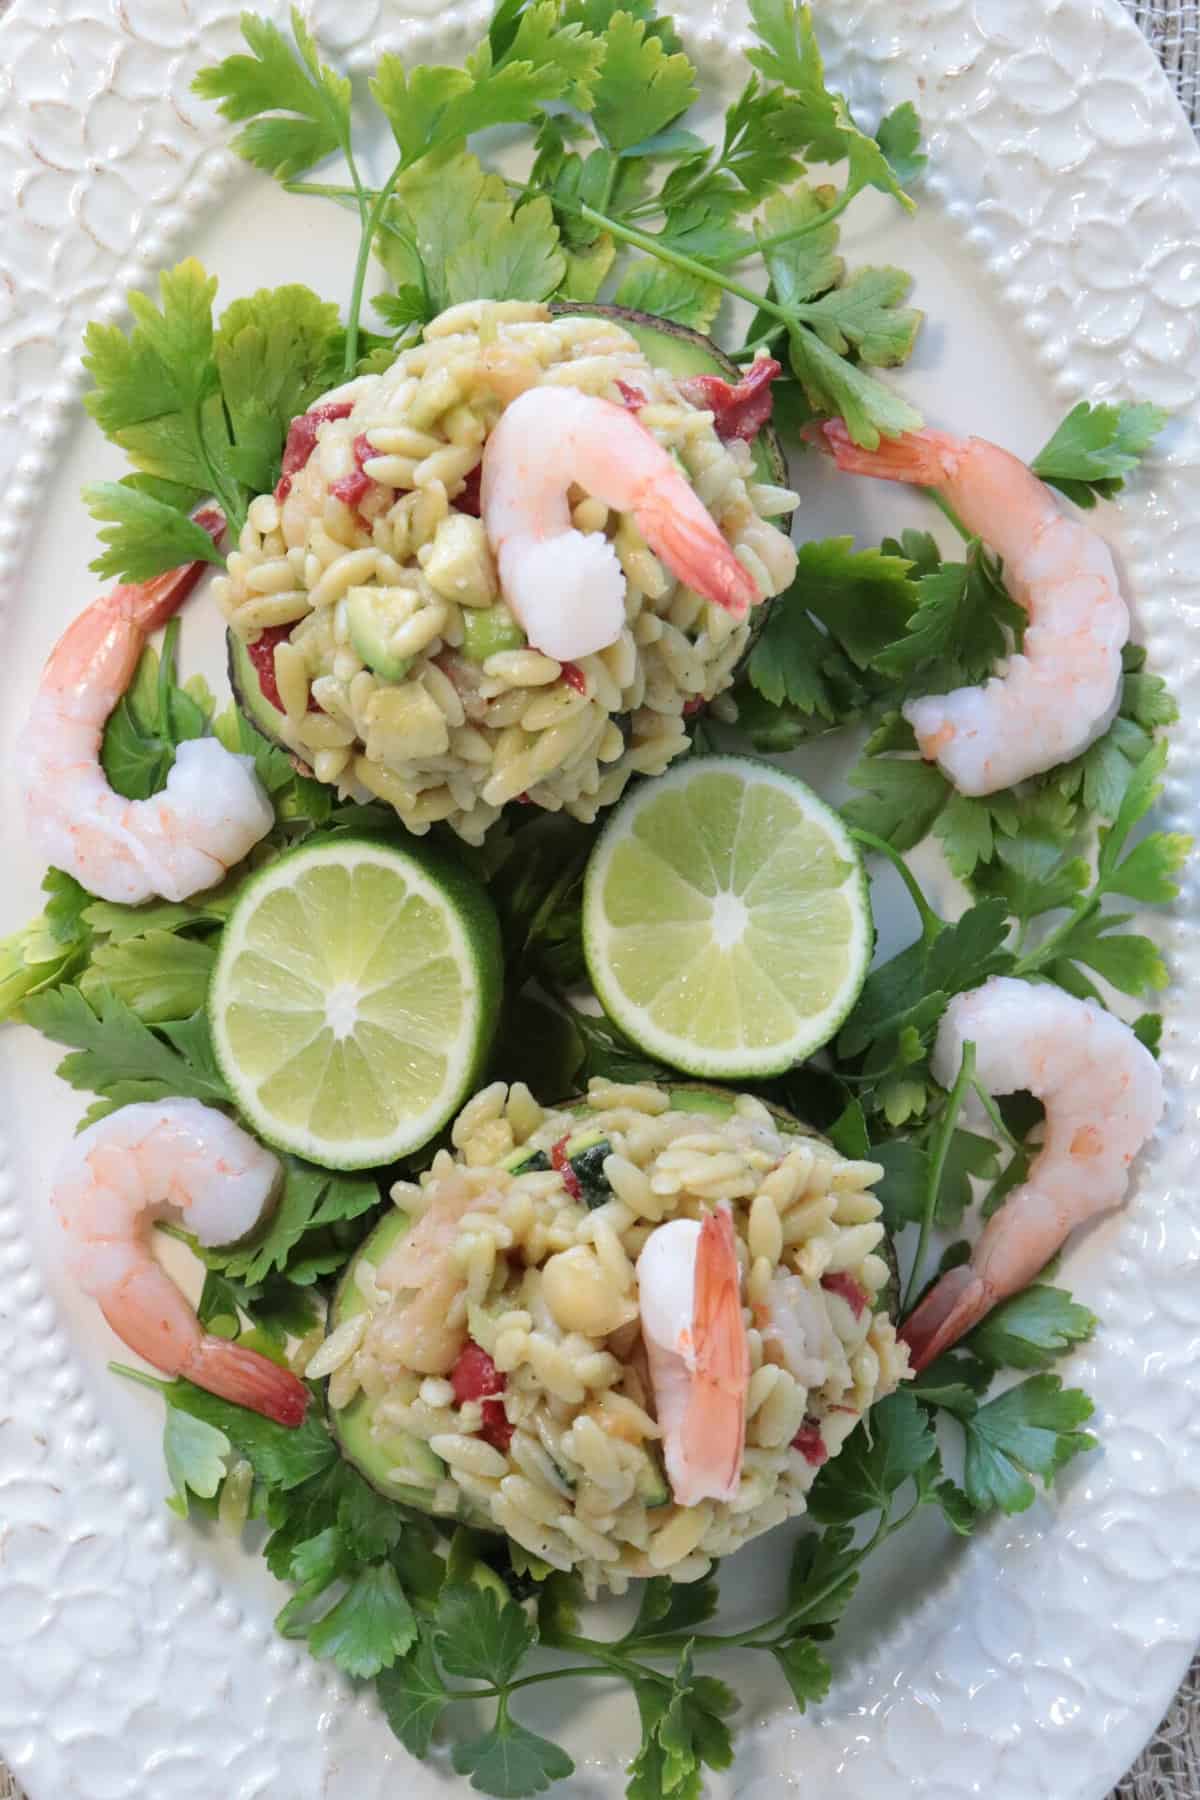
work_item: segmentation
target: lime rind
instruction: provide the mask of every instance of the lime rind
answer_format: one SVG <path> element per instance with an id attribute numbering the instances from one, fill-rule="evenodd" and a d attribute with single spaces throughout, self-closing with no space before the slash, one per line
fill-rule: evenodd
<path id="1" fill-rule="evenodd" d="M 802 781 L 769 763 L 733 755 L 689 759 L 628 795 L 615 811 L 592 852 L 585 877 L 583 915 L 585 956 L 594 989 L 613 1021 L 648 1055 L 697 1077 L 725 1080 L 775 1075 L 804 1060 L 834 1036 L 858 997 L 871 959 L 874 937 L 867 878 L 860 855 L 842 819 Z M 732 905 L 742 923 L 720 941 Z"/>
<path id="2" fill-rule="evenodd" d="M 344 836 L 299 846 L 271 863 L 248 882 L 223 932 L 208 1003 L 215 1057 L 240 1110 L 263 1140 L 323 1166 L 347 1169 L 384 1165 L 423 1148 L 452 1117 L 483 1071 L 501 1005 L 502 953 L 497 919 L 483 888 L 464 870 L 432 852 Z"/>

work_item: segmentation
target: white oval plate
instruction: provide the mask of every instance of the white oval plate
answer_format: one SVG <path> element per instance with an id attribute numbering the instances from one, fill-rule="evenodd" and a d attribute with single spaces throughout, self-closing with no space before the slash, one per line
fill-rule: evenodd
<path id="1" fill-rule="evenodd" d="M 1097 1396 L 1102 1453 L 1076 1462 L 1060 1495 L 962 1548 L 923 1524 L 854 1604 L 830 1701 L 800 1720 L 751 1662 L 731 1671 L 745 1702 L 736 1768 L 712 1792 L 768 1800 L 789 1792 L 850 1800 L 1101 1800 L 1156 1723 L 1200 1628 L 1200 1415 L 1196 1072 L 1200 962 L 1176 925 L 1159 920 L 1177 976 L 1165 1043 L 1172 1109 L 1128 1210 L 1071 1252 L 1068 1280 L 1105 1323 L 1069 1373 Z M 840 0 L 819 21 L 834 69 L 867 119 L 911 96 L 925 119 L 933 160 L 916 223 L 864 199 L 846 235 L 849 256 L 910 267 L 930 319 L 902 385 L 932 420 L 1032 453 L 1070 402 L 1084 395 L 1153 399 L 1180 412 L 1163 450 L 1105 525 L 1116 536 L 1151 664 L 1171 676 L 1182 707 L 1167 807 L 1173 824 L 1195 827 L 1200 696 L 1189 630 L 1200 615 L 1200 436 L 1192 410 L 1200 371 L 1200 155 L 1150 53 L 1114 0 Z M 24 1029 L 0 1032 L 0 1093 L 8 1166 L 0 1199 L 0 1745 L 35 1800 L 367 1800 L 465 1791 L 442 1762 L 419 1767 L 396 1744 L 373 1704 L 272 1637 L 279 1592 L 254 1557 L 165 1514 L 158 1403 L 104 1373 L 115 1345 L 91 1308 L 65 1289 L 43 1229 L 48 1170 L 82 1103 L 52 1076 L 56 1050 Z M 179 253 L 196 252 L 222 279 L 221 299 L 294 278 L 343 299 L 354 228 L 336 209 L 289 199 L 233 161 L 214 116 L 188 93 L 193 70 L 235 47 L 237 5 L 222 0 L 18 0 L 0 35 L 0 468 L 6 477 L 0 532 L 8 608 L 1 690 L 4 767 L 47 647 L 92 590 L 93 532 L 77 496 L 80 482 L 121 472 L 78 406 L 80 333 L 89 317 L 120 317 L 124 290 Z M 484 13 L 444 11 L 434 25 L 372 0 L 319 0 L 314 21 L 329 51 L 362 68 L 390 46 L 422 59 L 458 60 Z M 579 1760 L 570 1800 L 607 1800 L 625 1785 L 613 1756 L 634 1749 L 629 1699 L 589 1696 L 569 1719 L 542 1714 Z M 854 530 L 868 540 L 913 517 L 920 503 L 871 483 L 838 482 L 809 460 L 799 474 L 806 531 Z M 711 94 L 737 80 L 738 3 L 675 6 Z M 6 841 L 0 932 L 38 910 L 40 870 L 24 844 L 11 782 L 0 793 Z M 770 1592 L 787 1547 L 778 1535 L 738 1559 L 738 1595 Z M 187 614 L 185 660 L 219 670 L 216 610 L 197 605 Z M 833 766 L 819 749 L 800 763 L 820 782 Z"/>

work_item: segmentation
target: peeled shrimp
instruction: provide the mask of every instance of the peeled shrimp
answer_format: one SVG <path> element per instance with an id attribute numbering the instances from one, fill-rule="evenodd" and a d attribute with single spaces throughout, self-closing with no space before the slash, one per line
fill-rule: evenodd
<path id="1" fill-rule="evenodd" d="M 987 795 L 1076 757 L 1108 728 L 1119 700 L 1122 651 L 1131 625 L 1109 549 L 1089 526 L 1063 515 L 1048 488 L 1018 459 L 981 438 L 958 439 L 940 432 L 920 431 L 882 442 L 875 452 L 857 448 L 840 420 L 820 427 L 839 469 L 939 489 L 971 533 L 976 534 L 1001 558 L 1006 587 L 1029 615 L 1022 653 L 1009 657 L 1005 673 L 982 684 L 908 702 L 901 710 L 914 729 L 923 757 L 936 761 L 960 793 L 971 796 Z"/>
<path id="2" fill-rule="evenodd" d="M 731 1215 L 723 1208 L 702 1220 L 676 1219 L 655 1229 L 646 1241 L 637 1263 L 641 1323 L 671 1491 L 678 1506 L 692 1506 L 706 1499 L 729 1500 L 737 1495 L 744 1452 L 750 1357 L 740 1298 L 740 1274 Z"/>
<path id="3" fill-rule="evenodd" d="M 177 901 L 219 882 L 272 827 L 273 809 L 256 776 L 251 758 L 231 753 L 212 736 L 180 743 L 164 790 L 144 800 L 127 800 L 109 787 L 99 756 L 105 722 L 127 688 L 148 634 L 174 614 L 207 565 L 197 561 L 140 586 L 118 586 L 89 606 L 66 631 L 49 657 L 19 751 L 19 769 L 29 832 L 50 863 L 75 877 L 91 894 L 133 906 L 156 896 Z M 224 525 L 220 513 L 197 515 L 215 537 Z"/>
<path id="4" fill-rule="evenodd" d="M 755 1319 L 762 1336 L 765 1359 L 783 1366 L 803 1389 L 819 1389 L 825 1384 L 832 1364 L 846 1360 L 827 1308 L 798 1275 L 777 1271 L 770 1280 L 766 1300 L 755 1308 Z"/>
<path id="5" fill-rule="evenodd" d="M 995 1304 L 1025 1287 L 1055 1254 L 1075 1227 L 1119 1204 L 1126 1192 L 1130 1163 L 1156 1128 L 1163 1109 L 1162 1079 L 1154 1059 L 1126 1025 L 1092 1001 L 1079 1000 L 1056 987 L 995 976 L 978 989 L 952 999 L 939 1031 L 932 1065 L 938 1080 L 948 1087 L 956 1078 L 965 1041 L 976 1045 L 976 1071 L 981 1084 L 993 1094 L 1029 1090 L 1045 1105 L 1044 1143 L 1022 1184 L 1014 1189 L 986 1226 L 967 1264 L 945 1273 L 898 1334 L 909 1345 L 914 1370 L 920 1371 L 976 1324 Z"/>
<path id="6" fill-rule="evenodd" d="M 741 618 L 760 598 L 757 586 L 667 451 L 627 409 L 568 388 L 541 386 L 521 394 L 506 408 L 487 443 L 482 462 L 481 515 L 496 556 L 504 598 L 534 646 L 557 660 L 573 660 L 616 642 L 625 622 L 625 579 L 616 552 L 602 532 L 582 533 L 572 525 L 568 493 L 573 484 L 617 511 L 631 513 L 647 544 L 682 583 Z"/>
<path id="7" fill-rule="evenodd" d="M 181 1376 L 214 1394 L 293 1428 L 303 1422 L 309 1393 L 297 1376 L 256 1352 L 204 1331 L 188 1301 L 152 1256 L 149 1241 L 154 1219 L 173 1216 L 204 1246 L 231 1244 L 248 1235 L 274 1202 L 281 1174 L 279 1161 L 218 1110 L 184 1098 L 156 1103 L 133 1103 L 99 1120 L 74 1138 L 61 1164 L 51 1202 L 67 1239 L 67 1269 L 86 1294 L 96 1299 L 109 1326 L 128 1347 L 169 1377 Z"/>
<path id="8" fill-rule="evenodd" d="M 407 1368 L 423 1374 L 447 1374 L 452 1368 L 467 1338 L 464 1276 L 452 1253 L 465 1214 L 495 1210 L 496 1197 L 474 1191 L 460 1175 L 452 1174 L 436 1183 L 436 1194 L 428 1208 L 384 1260 L 377 1274 L 377 1286 L 392 1294 L 411 1290 L 412 1299 L 382 1327 L 387 1354 L 395 1357 Z"/>

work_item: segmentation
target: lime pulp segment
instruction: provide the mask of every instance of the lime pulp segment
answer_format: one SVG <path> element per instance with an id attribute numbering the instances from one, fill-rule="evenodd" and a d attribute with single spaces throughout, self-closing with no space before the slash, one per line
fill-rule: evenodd
<path id="1" fill-rule="evenodd" d="M 424 1145 L 456 1109 L 481 1069 L 497 1009 L 501 960 L 497 925 L 484 892 L 459 871 L 425 856 L 355 840 L 340 840 L 291 852 L 266 868 L 244 891 L 224 931 L 209 1000 L 215 1053 L 240 1108 L 263 1138 L 325 1166 L 349 1168 L 383 1164 Z"/>
<path id="2" fill-rule="evenodd" d="M 829 1040 L 858 996 L 872 951 L 873 929 L 862 863 L 842 821 L 803 782 L 770 765 L 734 756 L 690 760 L 633 793 L 619 806 L 592 854 L 585 881 L 584 916 L 585 951 L 594 987 L 609 1014 L 645 1052 L 693 1074 L 724 1078 L 771 1074 L 791 1066 Z"/>

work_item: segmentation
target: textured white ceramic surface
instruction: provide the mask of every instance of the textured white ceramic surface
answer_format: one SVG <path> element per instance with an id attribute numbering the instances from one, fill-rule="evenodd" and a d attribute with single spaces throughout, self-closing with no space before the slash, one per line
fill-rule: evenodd
<path id="1" fill-rule="evenodd" d="M 1156 1723 L 1200 1630 L 1200 1375 L 1200 1209 L 1195 1194 L 1198 953 L 1171 922 L 1159 927 L 1178 979 L 1165 1037 L 1171 1113 L 1128 1212 L 1071 1252 L 1067 1279 L 1104 1316 L 1104 1332 L 1069 1371 L 1098 1397 L 1103 1453 L 1076 1467 L 1059 1498 L 959 1549 L 930 1527 L 873 1578 L 850 1620 L 848 1661 L 827 1705 L 799 1720 L 749 1666 L 734 1672 L 747 1707 L 737 1767 L 717 1791 L 749 1800 L 795 1794 L 935 1800 L 1100 1800 Z M 1183 703 L 1166 811 L 1172 823 L 1195 828 L 1200 697 L 1193 633 L 1200 610 L 1200 430 L 1193 411 L 1200 374 L 1200 158 L 1150 53 L 1113 0 L 851 0 L 818 12 L 833 64 L 865 117 L 912 96 L 926 121 L 933 161 L 915 226 L 868 202 L 846 236 L 849 253 L 912 266 L 931 321 L 904 387 L 932 417 L 1032 451 L 1067 403 L 1083 395 L 1151 398 L 1179 411 L 1178 421 L 1115 524 L 1142 637 Z M 164 1514 L 156 1404 L 104 1374 L 112 1340 L 60 1283 L 40 1212 L 56 1142 L 72 1126 L 79 1100 L 52 1079 L 53 1051 L 22 1030 L 0 1040 L 0 1108 L 7 1165 L 0 1197 L 0 1746 L 34 1800 L 370 1800 L 459 1790 L 445 1763 L 411 1764 L 370 1703 L 272 1638 L 277 1593 L 253 1557 Z M 0 28 L 0 542 L 6 609 L 1 764 L 46 648 L 87 591 L 91 534 L 74 489 L 118 466 L 78 411 L 80 331 L 90 317 L 120 317 L 122 291 L 183 249 L 197 250 L 222 277 L 224 298 L 290 277 L 343 296 L 349 224 L 236 169 L 214 118 L 187 91 L 193 70 L 234 45 L 237 6 L 217 0 L 21 0 Z M 386 47 L 455 59 L 481 15 L 364 0 L 321 0 L 313 16 L 328 48 L 361 67 Z M 570 1800 L 616 1796 L 630 1709 L 593 1703 L 557 1724 L 580 1763 Z M 913 516 L 911 503 L 805 470 L 806 516 L 815 528 L 877 530 Z M 711 87 L 737 80 L 738 6 L 687 0 L 676 11 Z M 10 786 L 0 793 L 6 836 L 0 931 L 36 909 L 38 873 L 19 836 Z M 779 1544 L 738 1559 L 747 1594 L 777 1581 Z M 189 620 L 189 651 L 215 668 L 215 627 Z"/>

